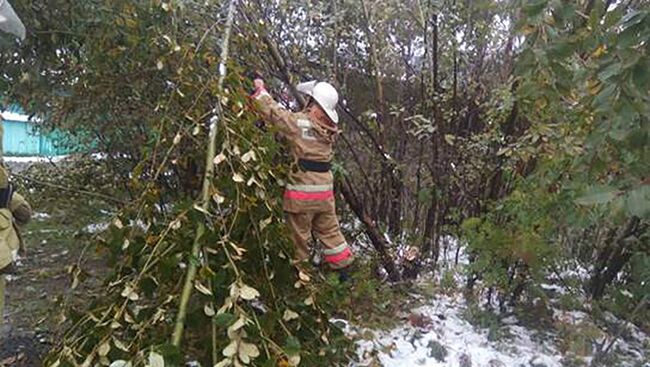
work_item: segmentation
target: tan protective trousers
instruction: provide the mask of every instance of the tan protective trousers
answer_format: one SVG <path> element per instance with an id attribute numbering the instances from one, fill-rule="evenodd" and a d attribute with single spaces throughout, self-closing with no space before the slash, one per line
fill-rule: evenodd
<path id="1" fill-rule="evenodd" d="M 354 257 L 340 229 L 336 213 L 333 211 L 310 213 L 286 213 L 287 217 L 286 221 L 291 233 L 296 250 L 295 259 L 300 262 L 309 260 L 310 251 L 309 242 L 312 238 L 312 231 L 323 244 L 325 248 L 323 251 L 324 259 L 328 266 L 334 270 L 341 269 L 349 266 L 354 262 Z"/>

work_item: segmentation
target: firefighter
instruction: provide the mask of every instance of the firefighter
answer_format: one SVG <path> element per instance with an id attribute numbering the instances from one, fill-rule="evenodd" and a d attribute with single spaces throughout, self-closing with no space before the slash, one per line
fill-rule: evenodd
<path id="1" fill-rule="evenodd" d="M 264 120 L 277 127 L 288 143 L 293 160 L 284 194 L 283 209 L 286 214 L 286 220 L 295 248 L 295 259 L 297 263 L 308 261 L 310 252 L 309 243 L 313 232 L 325 247 L 323 251 L 324 261 L 330 269 L 340 271 L 344 280 L 347 276 L 343 270 L 353 264 L 354 256 L 340 229 L 336 213 L 331 162 L 333 155 L 333 144 L 339 132 L 338 125 L 339 118 L 335 109 L 338 102 L 338 93 L 330 83 L 313 81 L 297 85 L 298 91 L 310 96 L 307 105 L 302 111 L 295 113 L 281 107 L 266 90 L 264 81 L 257 77 L 254 81 L 255 90 L 252 96 L 258 101 L 258 109 Z"/>
<path id="2" fill-rule="evenodd" d="M 19 194 L 15 192 L 6 170 L 0 165 L 0 332 L 4 315 L 4 299 L 5 281 L 4 274 L 10 271 L 11 265 L 16 257 L 21 244 L 21 239 L 19 234 L 18 227 L 26 224 L 30 219 L 32 214 L 32 210 L 28 202 Z"/>

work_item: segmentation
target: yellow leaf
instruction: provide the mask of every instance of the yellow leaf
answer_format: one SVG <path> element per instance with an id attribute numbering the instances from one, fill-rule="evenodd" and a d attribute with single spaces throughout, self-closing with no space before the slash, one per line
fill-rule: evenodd
<path id="1" fill-rule="evenodd" d="M 211 317 L 215 315 L 215 312 L 213 307 L 211 304 L 207 304 L 205 305 L 204 306 L 204 313 L 209 317 Z"/>
<path id="2" fill-rule="evenodd" d="M 127 352 L 128 352 L 129 348 L 121 341 L 118 339 L 114 337 L 113 336 L 113 341 L 116 347 L 121 350 Z"/>
<path id="3" fill-rule="evenodd" d="M 102 344 L 99 347 L 97 351 L 99 356 L 102 356 L 100 357 L 106 356 L 109 352 L 111 347 L 109 341 L 107 341 Z"/>
<path id="4" fill-rule="evenodd" d="M 273 218 L 272 217 L 268 217 L 267 219 L 260 221 L 260 230 L 262 230 L 268 226 L 270 224 L 271 224 Z"/>
<path id="5" fill-rule="evenodd" d="M 602 44 L 603 45 L 598 46 L 594 52 L 592 53 L 592 57 L 597 58 L 601 56 L 606 53 L 607 49 L 606 45 Z"/>
<path id="6" fill-rule="evenodd" d="M 230 326 L 228 328 L 228 333 L 232 333 L 242 328 L 246 324 L 246 320 L 242 317 L 241 317 Z"/>
<path id="7" fill-rule="evenodd" d="M 222 162 L 226 159 L 226 157 L 223 153 L 219 153 L 213 160 L 213 163 L 216 165 L 220 164 Z"/>
<path id="8" fill-rule="evenodd" d="M 246 163 L 250 161 L 251 159 L 254 160 L 255 160 L 255 154 L 253 150 L 250 150 L 241 157 L 242 162 Z"/>
<path id="9" fill-rule="evenodd" d="M 290 309 L 286 309 L 284 313 L 283 318 L 284 321 L 290 321 L 299 318 L 299 316 L 297 313 Z"/>
<path id="10" fill-rule="evenodd" d="M 236 340 L 233 340 L 227 347 L 223 349 L 222 354 L 226 357 L 233 357 L 237 352 L 237 347 L 238 345 Z"/>
<path id="11" fill-rule="evenodd" d="M 164 359 L 161 355 L 153 351 L 149 353 L 148 360 L 148 365 L 151 367 L 164 367 L 165 365 Z"/>
<path id="12" fill-rule="evenodd" d="M 225 197 L 224 197 L 217 193 L 214 193 L 212 197 L 215 202 L 219 204 L 221 204 L 225 201 Z"/>
<path id="13" fill-rule="evenodd" d="M 454 145 L 454 142 L 456 137 L 453 135 L 449 134 L 445 134 L 444 138 L 447 143 L 452 146 Z"/>
<path id="14" fill-rule="evenodd" d="M 117 218 L 113 221 L 113 225 L 118 229 L 122 229 L 123 228 L 123 224 L 119 218 Z"/>
<path id="15" fill-rule="evenodd" d="M 241 342 L 239 346 L 239 358 L 244 364 L 248 364 L 252 358 L 253 360 L 260 355 L 259 349 L 256 345 L 249 343 Z"/>
<path id="16" fill-rule="evenodd" d="M 240 297 L 246 300 L 252 300 L 260 296 L 260 293 L 255 289 L 249 286 L 244 284 L 240 289 Z"/>
<path id="17" fill-rule="evenodd" d="M 206 295 L 211 296 L 213 295 L 212 291 L 197 281 L 196 283 L 195 281 L 195 288 L 200 292 Z"/>
<path id="18" fill-rule="evenodd" d="M 310 279 L 309 275 L 308 275 L 302 271 L 299 271 L 299 276 L 300 280 L 301 280 L 305 282 L 309 282 L 310 280 Z"/>
<path id="19" fill-rule="evenodd" d="M 313 297 L 311 296 L 309 296 L 309 297 L 305 299 L 304 304 L 308 306 L 309 306 L 313 305 L 314 301 Z"/>
<path id="20" fill-rule="evenodd" d="M 291 366 L 298 366 L 300 363 L 301 359 L 300 355 L 294 355 L 290 357 L 288 361 Z"/>
<path id="21" fill-rule="evenodd" d="M 129 312 L 125 312 L 124 314 L 124 318 L 127 323 L 134 324 L 135 322 L 135 321 L 132 317 Z"/>
<path id="22" fill-rule="evenodd" d="M 232 178 L 236 183 L 239 183 L 244 182 L 244 178 L 238 173 L 235 173 Z"/>

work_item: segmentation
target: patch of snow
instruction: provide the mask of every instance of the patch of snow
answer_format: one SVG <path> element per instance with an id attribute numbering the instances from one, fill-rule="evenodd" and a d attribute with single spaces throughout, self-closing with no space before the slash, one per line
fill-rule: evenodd
<path id="1" fill-rule="evenodd" d="M 86 226 L 82 231 L 90 234 L 94 234 L 102 232 L 108 229 L 110 225 L 110 223 L 105 222 L 101 223 L 93 223 Z"/>
<path id="2" fill-rule="evenodd" d="M 60 161 L 68 157 L 68 155 L 62 155 L 60 156 L 43 157 L 41 156 L 6 156 L 2 159 L 6 162 L 11 163 L 46 163 L 51 161 L 56 162 Z"/>
<path id="3" fill-rule="evenodd" d="M 101 222 L 99 223 L 93 223 L 86 226 L 82 231 L 89 234 L 94 234 L 106 231 L 110 226 L 112 222 Z M 129 225 L 133 227 L 137 227 L 141 229 L 145 232 L 147 232 L 152 224 L 146 223 L 141 220 L 134 221 L 130 219 Z"/>
<path id="4" fill-rule="evenodd" d="M 543 283 L 545 284 L 540 284 L 540 287 L 546 291 L 551 291 L 557 293 L 558 295 L 562 295 L 568 293 L 565 287 L 562 286 L 557 284 L 551 284 Z"/>
<path id="5" fill-rule="evenodd" d="M 30 120 L 28 115 L 21 114 L 13 112 L 7 111 L 2 111 L 1 113 L 0 111 L 0 115 L 3 120 L 7 120 L 21 122 L 27 122 Z"/>
<path id="6" fill-rule="evenodd" d="M 35 212 L 34 214 L 33 212 L 32 218 L 38 220 L 45 220 L 51 218 L 51 215 L 47 213 L 41 212 Z"/>
<path id="7" fill-rule="evenodd" d="M 485 366 L 496 365 L 511 366 L 528 365 L 532 361 L 551 367 L 561 367 L 561 356 L 551 343 L 535 342 L 531 330 L 515 325 L 508 326 L 511 337 L 500 341 L 489 341 L 487 330 L 477 330 L 461 316 L 467 305 L 460 294 L 455 296 L 440 296 L 429 305 L 418 308 L 412 311 L 425 317 L 432 322 L 424 327 L 416 327 L 410 324 L 387 331 L 373 331 L 376 336 L 373 340 L 364 340 L 357 342 L 357 350 L 360 361 L 353 366 L 365 366 L 371 364 L 371 358 L 375 355 L 383 367 L 419 366 L 434 367 L 458 366 L 460 360 L 471 361 L 472 366 Z M 447 352 L 443 361 L 433 357 L 431 345 L 442 345 Z"/>

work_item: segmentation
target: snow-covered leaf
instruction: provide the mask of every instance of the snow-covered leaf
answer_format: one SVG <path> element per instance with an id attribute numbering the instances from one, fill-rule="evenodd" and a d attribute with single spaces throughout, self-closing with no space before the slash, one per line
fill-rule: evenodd
<path id="1" fill-rule="evenodd" d="M 110 367 L 131 367 L 131 362 L 128 362 L 124 360 L 115 360 L 117 361 L 113 361 L 109 366 Z M 52 366 L 50 367 L 55 367 L 53 366 Z"/>
<path id="2" fill-rule="evenodd" d="M 231 365 L 232 363 L 232 359 L 228 358 L 226 358 L 214 365 L 213 367 L 227 367 Z"/>

